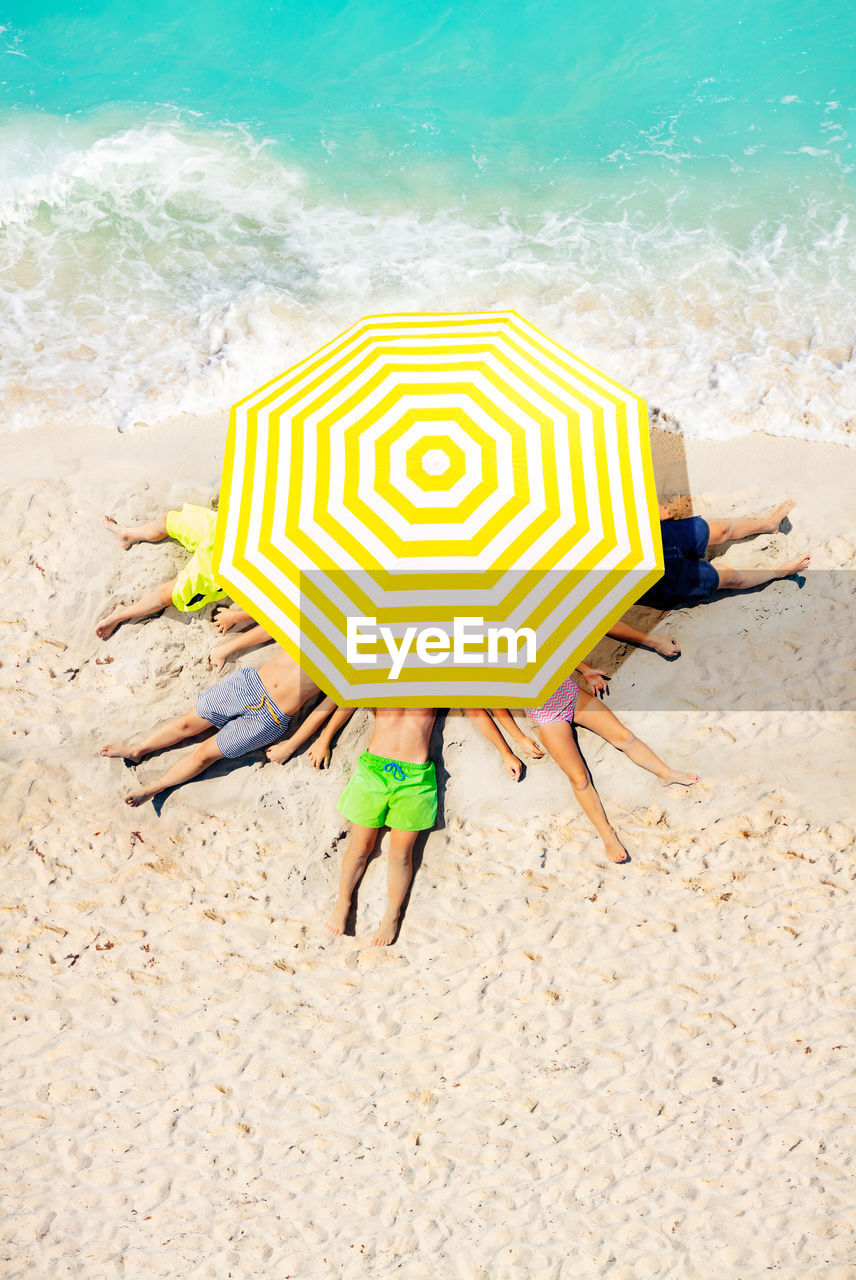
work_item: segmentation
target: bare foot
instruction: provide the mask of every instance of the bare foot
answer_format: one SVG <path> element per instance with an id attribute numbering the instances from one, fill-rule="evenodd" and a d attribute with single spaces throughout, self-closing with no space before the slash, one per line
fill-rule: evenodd
<path id="1" fill-rule="evenodd" d="M 617 864 L 622 864 L 627 862 L 631 859 L 626 849 L 614 833 L 609 837 L 604 839 L 604 846 L 606 854 L 609 860 Z"/>
<path id="2" fill-rule="evenodd" d="M 286 763 L 292 756 L 293 748 L 290 742 L 286 740 L 275 745 L 267 749 L 266 756 L 269 761 L 279 763 Z"/>
<path id="3" fill-rule="evenodd" d="M 124 803 L 131 807 L 137 807 L 144 803 L 155 795 L 160 788 L 144 787 L 130 792 L 124 796 Z"/>
<path id="4" fill-rule="evenodd" d="M 681 652 L 680 646 L 674 638 L 668 637 L 660 637 L 650 636 L 649 641 L 650 645 L 653 650 L 665 658 L 669 659 L 679 657 Z"/>
<path id="5" fill-rule="evenodd" d="M 389 946 L 395 939 L 398 929 L 398 915 L 385 915 L 381 921 L 377 931 L 372 940 L 372 946 Z"/>
<path id="6" fill-rule="evenodd" d="M 794 499 L 788 499 L 763 517 L 768 532 L 772 533 L 777 531 L 796 503 Z"/>
<path id="7" fill-rule="evenodd" d="M 778 574 L 779 578 L 786 578 L 803 572 L 809 565 L 811 558 L 810 553 L 807 553 L 787 562 L 778 568 Z"/>
<path id="8" fill-rule="evenodd" d="M 687 786 L 691 785 L 699 781 L 699 775 L 691 773 L 673 770 L 669 770 L 667 775 L 659 778 L 659 782 L 663 787 L 673 784 L 677 784 Z"/>
<path id="9" fill-rule="evenodd" d="M 135 541 L 131 532 L 128 528 L 118 525 L 118 523 L 113 517 L 104 515 L 104 521 L 105 527 L 116 536 L 123 549 L 127 550 Z"/>
<path id="10" fill-rule="evenodd" d="M 103 757 L 116 758 L 122 758 L 138 763 L 142 757 L 141 754 L 128 745 L 122 744 L 107 744 L 99 749 L 99 755 Z"/>
<path id="11" fill-rule="evenodd" d="M 334 935 L 339 936 L 344 934 L 350 909 L 350 902 L 343 904 L 337 900 L 337 902 L 332 913 L 327 922 L 327 928 Z"/>
<path id="12" fill-rule="evenodd" d="M 122 618 L 116 617 L 115 613 L 109 615 L 95 626 L 95 633 L 98 638 L 104 640 L 108 639 L 115 631 L 120 623 Z"/>

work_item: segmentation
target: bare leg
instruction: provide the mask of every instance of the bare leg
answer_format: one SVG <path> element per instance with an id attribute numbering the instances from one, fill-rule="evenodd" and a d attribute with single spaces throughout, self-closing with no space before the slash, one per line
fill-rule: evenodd
<path id="1" fill-rule="evenodd" d="M 149 521 L 137 526 L 122 526 L 111 516 L 104 516 L 105 527 L 116 536 L 122 548 L 126 550 L 136 543 L 144 542 L 155 543 L 163 541 L 168 535 L 166 525 L 166 513 L 163 513 Z"/>
<path id="2" fill-rule="evenodd" d="M 365 871 L 366 865 L 376 842 L 379 829 L 366 828 L 352 825 L 351 838 L 343 859 L 340 876 L 337 902 L 326 926 L 335 935 L 340 935 L 344 933 L 351 905 L 352 896 Z"/>
<path id="3" fill-rule="evenodd" d="M 718 546 L 727 542 L 736 541 L 763 533 L 774 533 L 795 505 L 795 500 L 789 499 L 759 518 L 740 518 L 736 517 L 715 519 L 708 522 L 710 530 L 708 546 Z"/>
<path id="4" fill-rule="evenodd" d="M 500 726 L 524 753 L 534 759 L 543 759 L 544 752 L 536 741 L 523 733 L 511 713 L 508 709 L 495 709 L 492 713 Z"/>
<path id="5" fill-rule="evenodd" d="M 607 858 L 616 863 L 629 861 L 629 855 L 608 821 L 600 799 L 592 783 L 591 777 L 575 742 L 571 725 L 563 721 L 540 725 L 541 738 L 550 754 L 569 779 L 577 801 L 603 841 Z"/>
<path id="6" fill-rule="evenodd" d="M 118 626 L 124 622 L 150 616 L 160 612 L 171 603 L 176 579 L 163 584 L 145 595 L 131 605 L 119 607 L 101 621 L 95 628 L 95 633 L 98 638 L 105 640 L 111 636 Z"/>
<path id="7" fill-rule="evenodd" d="M 120 757 L 138 762 L 145 756 L 200 734 L 215 727 L 210 721 L 206 720 L 192 712 L 188 712 L 162 725 L 135 743 L 108 744 L 100 749 L 99 754 L 105 757 Z"/>
<path id="8" fill-rule="evenodd" d="M 745 590 L 764 585 L 774 580 L 786 578 L 803 572 L 810 564 L 810 554 L 805 554 L 783 564 L 764 569 L 752 570 L 713 565 L 718 577 L 718 589 L 727 590 Z"/>
<path id="9" fill-rule="evenodd" d="M 675 771 L 667 766 L 647 745 L 636 738 L 602 702 L 581 691 L 577 703 L 575 714 L 575 722 L 596 733 L 625 754 L 637 765 L 656 775 L 664 786 L 674 783 L 690 785 L 698 781 L 698 774 Z"/>
<path id="10" fill-rule="evenodd" d="M 162 776 L 145 786 L 132 791 L 124 797 L 125 803 L 132 807 L 136 807 L 160 792 L 181 784 L 193 778 L 223 757 L 213 737 L 200 744 L 175 764 Z"/>
<path id="11" fill-rule="evenodd" d="M 388 901 L 387 908 L 372 941 L 372 946 L 389 946 L 394 940 L 398 930 L 401 909 L 412 879 L 412 854 L 418 832 L 412 831 L 392 830 L 388 858 Z"/>
<path id="12" fill-rule="evenodd" d="M 615 623 L 607 633 L 612 638 L 622 643 L 630 643 L 643 647 L 648 648 L 666 658 L 674 658 L 680 655 L 680 647 L 674 638 L 649 634 L 641 631 L 622 620 Z"/>

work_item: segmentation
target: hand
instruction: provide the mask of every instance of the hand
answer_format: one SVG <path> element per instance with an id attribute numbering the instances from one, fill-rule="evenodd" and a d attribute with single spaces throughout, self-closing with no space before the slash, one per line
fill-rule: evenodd
<path id="1" fill-rule="evenodd" d="M 211 650 L 209 654 L 209 663 L 212 669 L 216 672 L 221 671 L 230 652 L 228 646 L 224 645 L 220 645 Z"/>
<path id="2" fill-rule="evenodd" d="M 238 612 L 224 607 L 215 611 L 213 615 L 213 621 L 223 635 L 227 632 L 240 620 Z"/>
<path id="3" fill-rule="evenodd" d="M 523 736 L 520 740 L 519 744 L 522 750 L 533 759 L 540 759 L 544 757 L 544 751 L 536 741 L 528 736 Z"/>
<path id="4" fill-rule="evenodd" d="M 275 763 L 285 763 L 290 759 L 294 749 L 290 739 L 276 744 L 267 749 L 266 754 L 268 760 Z"/>
<path id="5" fill-rule="evenodd" d="M 607 681 L 611 678 L 606 671 L 585 666 L 580 666 L 580 670 L 595 695 L 600 696 L 608 692 Z"/>
<path id="6" fill-rule="evenodd" d="M 507 771 L 514 781 L 519 781 L 521 776 L 523 767 L 522 763 L 517 756 L 510 753 L 504 757 L 504 763 Z"/>
<path id="7" fill-rule="evenodd" d="M 669 520 L 673 518 L 671 511 L 667 507 L 662 504 L 659 504 L 658 509 L 660 521 Z"/>
<path id="8" fill-rule="evenodd" d="M 308 749 L 307 755 L 314 768 L 318 769 L 322 769 L 328 766 L 331 758 L 331 749 L 329 745 L 319 740 Z"/>

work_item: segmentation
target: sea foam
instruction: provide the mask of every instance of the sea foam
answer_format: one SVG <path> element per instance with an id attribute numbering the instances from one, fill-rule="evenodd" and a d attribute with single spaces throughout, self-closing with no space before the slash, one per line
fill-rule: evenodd
<path id="1" fill-rule="evenodd" d="M 682 178 L 646 180 L 637 169 L 606 184 L 572 176 L 532 201 L 509 189 L 473 204 L 444 190 L 442 202 L 426 173 L 424 189 L 394 198 L 382 186 L 355 206 L 241 130 L 156 120 L 138 127 L 70 126 L 35 116 L 7 127 L 0 215 L 0 424 L 7 429 L 83 422 L 123 430 L 182 413 L 220 411 L 369 312 L 387 311 L 517 309 L 574 351 L 644 396 L 660 419 L 694 435 L 729 436 L 747 430 L 851 442 L 856 436 L 856 384 L 850 319 L 856 278 L 852 200 L 842 187 L 781 182 L 781 199 L 767 201 L 718 199 Z"/>

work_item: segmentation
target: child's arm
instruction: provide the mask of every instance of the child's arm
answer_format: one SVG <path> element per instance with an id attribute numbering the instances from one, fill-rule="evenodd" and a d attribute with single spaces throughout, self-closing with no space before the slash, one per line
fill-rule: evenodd
<path id="1" fill-rule="evenodd" d="M 643 632 L 622 620 L 615 623 L 606 635 L 620 642 L 633 644 L 650 649 L 664 657 L 671 658 L 679 656 L 681 651 L 677 641 L 670 637 L 657 637 Z"/>
<path id="2" fill-rule="evenodd" d="M 307 755 L 314 767 L 319 769 L 329 766 L 333 739 L 338 732 L 349 720 L 353 714 L 355 708 L 340 708 L 336 709 L 316 742 L 309 748 Z"/>
<path id="3" fill-rule="evenodd" d="M 253 628 L 234 637 L 216 646 L 209 652 L 209 663 L 215 671 L 221 670 L 226 660 L 237 652 L 270 642 L 273 638 L 262 626 L 254 626 Z"/>
<path id="4" fill-rule="evenodd" d="M 466 708 L 466 713 L 469 718 L 474 721 L 481 734 L 499 751 L 506 769 L 515 781 L 519 781 L 522 771 L 522 763 L 516 755 L 511 751 L 497 726 L 491 716 L 486 710 L 477 708 Z"/>
<path id="5" fill-rule="evenodd" d="M 285 763 L 326 721 L 330 721 L 324 732 L 308 754 L 314 766 L 319 768 L 329 761 L 331 741 L 336 732 L 347 722 L 353 713 L 354 708 L 340 708 L 327 696 L 304 721 L 292 736 L 268 749 L 267 756 L 271 762 Z"/>
<path id="6" fill-rule="evenodd" d="M 536 759 L 543 758 L 544 752 L 536 741 L 522 732 L 509 710 L 505 709 L 495 709 L 490 713 L 509 737 L 527 754 Z"/>

